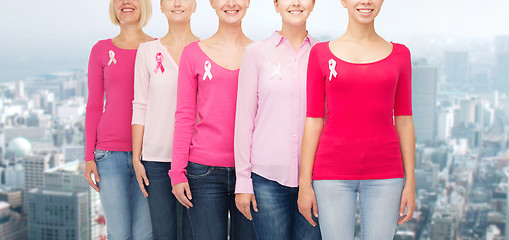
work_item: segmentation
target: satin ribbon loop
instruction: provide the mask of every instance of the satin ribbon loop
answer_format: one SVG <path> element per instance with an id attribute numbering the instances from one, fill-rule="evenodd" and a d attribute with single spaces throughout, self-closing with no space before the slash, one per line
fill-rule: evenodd
<path id="1" fill-rule="evenodd" d="M 157 52 L 156 59 L 157 65 L 154 71 L 157 75 L 158 70 L 160 69 L 162 74 L 163 72 L 164 74 L 165 69 L 162 63 L 164 58 L 164 57 L 160 51 L 158 54 Z"/>
<path id="2" fill-rule="evenodd" d="M 335 69 L 336 68 L 336 64 L 337 64 L 335 60 L 331 59 L 329 61 L 329 71 L 330 69 L 329 81 L 332 81 L 332 77 L 336 78 L 337 77 L 337 73 Z"/>
<path id="3" fill-rule="evenodd" d="M 273 78 L 277 76 L 281 81 L 282 78 L 281 73 L 280 69 L 281 71 L 281 65 L 278 61 L 274 66 L 274 68 L 271 78 Z"/>
<path id="4" fill-rule="evenodd" d="M 210 61 L 206 60 L 208 61 L 205 61 L 204 68 L 205 72 L 203 76 L 203 81 L 205 81 L 208 77 L 210 82 L 211 81 L 213 77 L 211 71 L 211 66 L 212 68 Z"/>
<path id="5" fill-rule="evenodd" d="M 108 66 L 112 64 L 112 63 L 115 64 L 117 63 L 117 60 L 115 58 L 115 52 L 113 50 L 109 50 L 109 57 L 110 59 L 108 63 Z"/>

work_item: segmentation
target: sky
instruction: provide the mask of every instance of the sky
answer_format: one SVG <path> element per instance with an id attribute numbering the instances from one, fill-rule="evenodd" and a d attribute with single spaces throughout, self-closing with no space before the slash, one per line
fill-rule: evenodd
<path id="1" fill-rule="evenodd" d="M 85 69 L 91 48 L 98 40 L 114 37 L 119 33 L 119 28 L 110 23 L 108 15 L 108 0 L 89 0 L 85 1 L 65 0 L 38 1 L 34 0 L 13 1 L 2 0 L 3 4 L 0 13 L 1 18 L 0 25 L 0 82 L 20 80 L 42 74 L 73 69 Z M 509 15 L 499 9 L 509 9 L 509 0 L 425 0 L 385 0 L 382 10 L 376 21 L 377 32 L 383 37 L 390 41 L 405 43 L 411 50 L 416 39 L 427 39 L 431 48 L 436 41 L 446 41 L 451 48 L 461 48 L 470 40 L 491 41 L 498 35 L 509 35 Z M 339 0 L 316 0 L 316 6 L 308 21 L 308 29 L 310 34 L 322 40 L 331 40 L 338 37 L 345 31 L 347 24 L 347 11 L 342 8 Z M 252 0 L 243 23 L 243 28 L 246 35 L 254 40 L 266 39 L 274 30 L 281 29 L 281 19 L 274 9 L 272 0 Z M 217 19 L 207 0 L 197 0 L 198 4 L 197 12 L 192 16 L 192 28 L 197 37 L 206 38 L 217 30 Z M 153 0 L 153 16 L 148 25 L 144 28 L 145 32 L 154 37 L 163 37 L 167 31 L 167 22 L 159 7 L 159 0 Z"/>

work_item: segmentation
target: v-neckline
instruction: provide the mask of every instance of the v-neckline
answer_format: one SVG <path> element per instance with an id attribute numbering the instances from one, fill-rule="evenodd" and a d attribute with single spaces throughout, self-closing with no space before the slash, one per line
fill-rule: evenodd
<path id="1" fill-rule="evenodd" d="M 175 65 L 177 66 L 177 70 L 179 66 L 179 64 L 177 64 L 175 59 L 174 58 L 169 52 L 165 45 L 163 44 L 162 43 L 160 39 L 157 39 L 158 42 L 163 49 L 163 54 L 167 55 L 167 59 L 169 55 L 169 57 L 170 61 Z"/>

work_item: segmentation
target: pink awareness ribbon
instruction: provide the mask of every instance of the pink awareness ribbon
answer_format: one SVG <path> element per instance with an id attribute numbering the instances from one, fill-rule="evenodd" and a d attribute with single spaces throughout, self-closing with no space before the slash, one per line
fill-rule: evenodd
<path id="1" fill-rule="evenodd" d="M 154 71 L 157 74 L 159 68 L 161 71 L 161 73 L 164 73 L 165 69 L 162 63 L 162 62 L 164 58 L 161 52 L 157 53 L 156 57 L 157 65 Z"/>

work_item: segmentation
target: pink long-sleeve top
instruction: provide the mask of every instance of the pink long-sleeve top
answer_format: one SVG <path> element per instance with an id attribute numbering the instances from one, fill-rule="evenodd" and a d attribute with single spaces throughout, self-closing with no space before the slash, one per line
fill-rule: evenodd
<path id="1" fill-rule="evenodd" d="M 295 51 L 288 40 L 276 31 L 270 38 L 250 45 L 245 50 L 239 75 L 239 79 L 235 131 L 235 140 L 236 193 L 254 193 L 251 176 L 252 172 L 288 187 L 297 187 L 300 165 L 300 152 L 306 114 L 306 77 L 309 54 L 311 47 L 318 42 L 308 35 L 304 40 L 299 49 Z"/>
<path id="2" fill-rule="evenodd" d="M 392 51 L 387 57 L 375 62 L 360 64 L 344 61 L 333 54 L 329 47 L 329 42 L 316 44 L 312 49 L 310 54 L 307 78 L 307 117 L 318 118 L 323 118 L 325 104 L 327 108 L 327 118 L 320 137 L 313 168 L 313 180 L 355 180 L 401 178 L 404 176 L 399 136 L 394 125 L 393 116 L 412 115 L 411 90 L 411 63 L 410 52 L 406 46 L 394 43 Z"/>
<path id="3" fill-rule="evenodd" d="M 162 45 L 159 39 L 141 44 L 138 50 L 135 67 L 134 90 L 133 111 L 132 124 L 144 125 L 144 131 L 142 151 L 142 157 L 144 161 L 171 162 L 174 123 L 177 95 L 177 87 L 178 67 L 166 47 Z"/>
<path id="4" fill-rule="evenodd" d="M 85 160 L 90 161 L 94 160 L 94 150 L 97 149 L 113 151 L 132 151 L 132 146 L 131 125 L 134 75 L 134 68 L 137 49 L 122 49 L 115 46 L 110 38 L 106 40 L 102 40 L 95 44 L 91 51 L 88 68 L 88 98 L 86 110 L 85 131 Z"/>
<path id="5" fill-rule="evenodd" d="M 197 42 L 193 42 L 184 48 L 180 61 L 178 78 L 177 99 L 177 108 L 175 114 L 175 126 L 173 144 L 172 165 L 169 174 L 171 178 L 172 186 L 187 181 L 186 175 L 186 168 L 188 161 L 209 166 L 235 167 L 233 145 L 235 113 L 239 69 L 231 70 L 224 68 L 217 64 L 203 52 Z M 199 120 L 195 121 L 198 113 Z"/>

